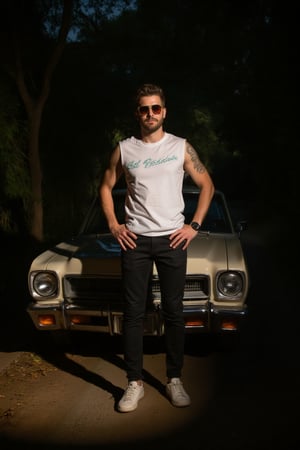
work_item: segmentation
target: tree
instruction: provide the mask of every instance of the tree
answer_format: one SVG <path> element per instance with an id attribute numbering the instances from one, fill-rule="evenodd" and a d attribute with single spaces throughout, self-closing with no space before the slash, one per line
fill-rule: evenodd
<path id="1" fill-rule="evenodd" d="M 10 30 L 9 28 L 14 59 L 9 66 L 9 70 L 16 83 L 19 94 L 24 104 L 28 122 L 28 162 L 31 185 L 30 234 L 39 241 L 43 241 L 43 207 L 42 174 L 39 147 L 39 135 L 43 111 L 50 92 L 50 87 L 53 73 L 60 59 L 64 49 L 71 24 L 73 5 L 73 0 L 64 0 L 59 33 L 55 42 L 49 41 L 42 32 L 43 21 L 42 8 L 49 8 L 48 2 L 18 1 L 6 2 Z M 30 52 L 31 47 L 28 43 L 40 44 L 37 37 L 44 38 L 43 51 L 48 50 L 50 55 L 44 61 L 44 68 L 40 68 Z M 29 28 L 34 21 L 35 27 L 33 31 Z"/>
<path id="2" fill-rule="evenodd" d="M 0 228 L 5 232 L 24 232 L 26 228 L 25 212 L 30 195 L 30 186 L 27 165 L 27 160 L 23 150 L 27 132 L 26 124 L 22 118 L 20 110 L 20 103 L 17 96 L 12 81 L 0 71 L 0 159 L 1 163 L 0 168 Z"/>

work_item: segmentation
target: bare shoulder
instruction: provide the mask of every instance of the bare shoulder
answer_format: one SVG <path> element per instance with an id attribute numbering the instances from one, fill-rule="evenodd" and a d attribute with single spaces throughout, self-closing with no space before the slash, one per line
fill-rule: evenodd
<path id="1" fill-rule="evenodd" d="M 120 144 L 117 144 L 113 150 L 112 151 L 112 156 L 119 157 L 120 157 L 121 152 L 120 148 Z"/>
<path id="2" fill-rule="evenodd" d="M 119 164 L 120 164 L 121 156 L 120 146 L 119 144 L 111 151 L 109 164 L 111 167 L 111 165 L 115 166 Z"/>
<path id="3" fill-rule="evenodd" d="M 187 141 L 186 140 L 185 157 L 185 166 L 190 168 L 198 172 L 198 173 L 202 173 L 206 172 L 206 169 L 204 165 L 201 161 L 196 151 L 192 145 Z"/>

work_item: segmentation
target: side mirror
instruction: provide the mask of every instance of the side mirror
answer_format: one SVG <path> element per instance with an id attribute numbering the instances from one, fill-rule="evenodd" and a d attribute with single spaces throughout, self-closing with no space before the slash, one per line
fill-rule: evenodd
<path id="1" fill-rule="evenodd" d="M 248 225 L 247 221 L 245 220 L 242 220 L 238 221 L 235 228 L 237 233 L 238 233 L 239 237 L 241 233 L 241 232 L 247 229 Z"/>

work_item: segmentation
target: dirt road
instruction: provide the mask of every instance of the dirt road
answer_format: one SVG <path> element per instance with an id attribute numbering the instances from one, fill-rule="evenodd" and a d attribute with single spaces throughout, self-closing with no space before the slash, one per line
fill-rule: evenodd
<path id="1" fill-rule="evenodd" d="M 11 365 L 6 374 L 1 377 L 0 392 L 4 392 L 0 401 L 6 405 L 2 411 L 1 427 L 2 435 L 21 442 L 76 445 L 99 444 L 107 446 L 156 439 L 178 431 L 187 426 L 197 417 L 203 416 L 214 394 L 214 357 L 201 358 L 197 355 L 186 355 L 185 382 L 193 399 L 193 404 L 190 408 L 178 409 L 171 406 L 164 394 L 164 353 L 145 354 L 145 382 L 146 396 L 140 402 L 138 410 L 130 414 L 121 414 L 116 411 L 116 403 L 120 398 L 126 382 L 122 365 L 122 356 L 110 345 L 109 351 L 105 340 L 106 353 L 100 350 L 101 340 L 99 340 L 99 347 L 90 341 L 90 350 L 82 352 L 79 348 L 75 353 L 44 355 L 44 357 L 30 352 L 22 353 L 21 358 Z M 86 339 L 85 344 L 91 339 Z"/>

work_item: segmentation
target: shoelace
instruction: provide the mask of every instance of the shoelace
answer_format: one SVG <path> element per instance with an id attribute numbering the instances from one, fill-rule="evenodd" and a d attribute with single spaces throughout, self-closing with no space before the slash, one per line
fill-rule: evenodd
<path id="1" fill-rule="evenodd" d="M 135 386 L 130 384 L 128 387 L 127 387 L 125 396 L 124 401 L 125 401 L 129 400 L 130 401 L 135 394 L 135 393 L 138 388 L 138 386 Z"/>
<path id="2" fill-rule="evenodd" d="M 183 390 L 181 381 L 176 383 L 172 383 L 171 386 L 172 390 L 173 390 L 175 395 L 178 397 L 186 398 L 186 395 L 184 391 Z"/>

